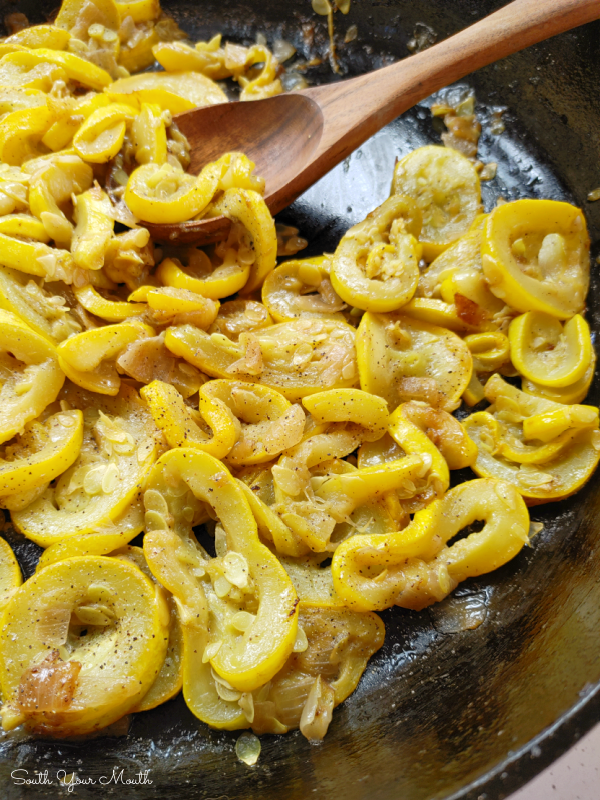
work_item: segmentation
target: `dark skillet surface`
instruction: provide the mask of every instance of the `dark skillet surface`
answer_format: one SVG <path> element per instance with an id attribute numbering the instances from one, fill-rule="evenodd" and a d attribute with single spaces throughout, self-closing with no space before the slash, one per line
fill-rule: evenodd
<path id="1" fill-rule="evenodd" d="M 324 744 L 312 747 L 297 731 L 284 737 L 264 736 L 259 764 L 251 770 L 235 760 L 234 746 L 237 735 L 209 730 L 188 712 L 181 698 L 133 718 L 128 736 L 80 742 L 5 739 L 0 742 L 0 781 L 7 799 L 68 796 L 56 783 L 57 769 L 97 780 L 96 785 L 78 786 L 71 797 L 196 798 L 260 800 L 315 798 L 431 800 L 438 798 L 501 800 L 551 762 L 600 718 L 600 531 L 599 472 L 576 498 L 532 509 L 532 520 L 543 521 L 545 528 L 513 562 L 489 576 L 462 584 L 450 606 L 468 602 L 485 606 L 485 621 L 474 631 L 442 633 L 444 615 L 439 611 L 411 612 L 395 608 L 383 614 L 388 634 L 383 648 L 372 660 L 356 692 L 336 712 Z M 484 121 L 492 106 L 508 106 L 505 134 L 493 137 L 485 123 L 479 151 L 483 161 L 498 161 L 498 177 L 482 187 L 487 211 L 497 198 L 544 197 L 570 200 L 582 206 L 589 221 L 593 259 L 599 254 L 600 206 L 586 203 L 587 192 L 599 186 L 600 68 L 597 47 L 600 25 L 596 22 L 478 72 L 463 84 L 475 87 Z M 422 144 L 439 141 L 425 103 L 383 130 L 280 216 L 298 225 L 311 242 L 308 254 L 334 249 L 343 232 L 387 197 L 395 158 Z M 427 23 L 443 38 L 504 4 L 489 0 L 353 0 L 349 16 L 335 15 L 341 37 L 350 24 L 358 24 L 359 39 L 339 52 L 345 74 L 356 74 L 404 56 L 417 21 Z M 176 2 L 162 3 L 193 36 L 202 39 L 219 31 L 244 44 L 263 30 L 269 41 L 282 34 L 308 56 L 300 31 L 301 22 L 317 22 L 313 53 L 326 53 L 326 21 L 311 14 L 309 1 L 215 2 Z M 9 774 L 14 769 L 48 770 L 52 786 L 15 786 Z M 597 337 L 600 326 L 598 267 L 593 260 L 588 318 Z M 98 784 L 100 776 L 111 777 L 113 768 L 124 768 L 124 779 L 148 769 L 151 785 Z M 29 1 L 0 5 L 3 11 L 22 10 L 34 21 L 43 21 L 43 11 L 53 5 Z M 35 560 L 35 548 L 8 534 L 28 575 Z M 597 405 L 600 383 L 597 378 L 587 401 Z M 331 80 L 329 67 L 314 71 L 315 80 Z"/>

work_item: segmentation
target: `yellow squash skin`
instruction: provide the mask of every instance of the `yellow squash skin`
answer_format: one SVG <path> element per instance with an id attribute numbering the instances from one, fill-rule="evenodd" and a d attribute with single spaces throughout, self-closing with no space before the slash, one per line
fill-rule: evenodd
<path id="1" fill-rule="evenodd" d="M 241 334 L 237 344 L 220 334 L 209 334 L 188 325 L 170 328 L 166 333 L 165 342 L 170 351 L 213 377 L 239 379 L 262 384 L 278 391 L 289 400 L 294 401 L 327 388 L 348 388 L 356 385 L 358 376 L 355 346 L 355 331 L 348 324 L 326 320 L 305 320 L 301 319 L 268 327 L 251 334 Z"/>
<path id="2" fill-rule="evenodd" d="M 585 218 L 579 209 L 567 203 L 557 201 L 522 199 L 496 208 L 489 216 L 485 224 L 482 245 L 482 257 L 483 271 L 494 295 L 521 312 L 539 311 L 561 319 L 569 318 L 583 309 L 589 283 L 589 239 Z"/>
<path id="3" fill-rule="evenodd" d="M 291 651 L 296 634 L 297 622 L 297 597 L 290 580 L 274 555 L 259 541 L 255 522 L 245 497 L 222 463 L 207 454 L 184 448 L 167 452 L 157 463 L 148 479 L 147 489 L 161 486 L 161 472 L 166 469 L 177 474 L 199 500 L 210 505 L 225 530 L 228 550 L 242 555 L 248 565 L 249 576 L 256 586 L 258 604 L 253 622 L 241 637 L 230 632 L 223 637 L 221 648 L 209 661 L 220 676 L 240 691 L 250 691 L 268 681 L 279 669 Z M 170 589 L 179 601 L 190 608 L 182 618 L 183 624 L 194 625 L 195 607 L 204 608 L 204 590 L 196 585 L 196 591 L 185 592 L 168 581 L 169 562 L 159 541 L 167 541 L 164 537 L 147 535 L 144 541 L 146 558 L 151 569 L 158 579 Z"/>
<path id="4" fill-rule="evenodd" d="M 168 646 L 162 666 L 150 689 L 133 709 L 134 713 L 154 708 L 175 696 L 182 689 L 183 659 L 183 634 L 176 603 L 172 595 L 157 582 L 148 567 L 142 547 L 126 545 L 110 553 L 112 557 L 136 567 L 155 584 L 155 594 L 162 618 L 162 623 L 168 627 Z"/>
<path id="5" fill-rule="evenodd" d="M 6 539 L 0 538 L 0 620 L 3 611 L 6 605 L 15 591 L 22 583 L 22 579 L 21 570 L 14 554 Z"/>
<path id="6" fill-rule="evenodd" d="M 419 262 L 423 249 L 417 240 L 421 229 L 421 213 L 414 200 L 400 195 L 393 195 L 363 221 L 354 226 L 344 235 L 333 256 L 330 275 L 333 288 L 341 298 L 351 306 L 374 312 L 385 312 L 397 310 L 407 303 L 415 292 L 419 278 Z"/>
<path id="7" fill-rule="evenodd" d="M 143 303 L 138 303 L 110 300 L 105 298 L 97 292 L 95 288 L 89 284 L 79 288 L 75 288 L 74 293 L 78 301 L 86 310 L 102 319 L 112 323 L 121 322 L 132 317 L 140 316 L 145 314 L 147 310 L 147 305 Z"/>
<path id="8" fill-rule="evenodd" d="M 79 410 L 61 412 L 52 416 L 42 425 L 36 422 L 29 424 L 18 443 L 7 448 L 10 452 L 5 452 L 5 457 L 10 454 L 10 459 L 0 459 L 0 505 L 6 496 L 33 491 L 58 477 L 75 461 L 79 454 L 83 440 L 83 415 Z"/>
<path id="9" fill-rule="evenodd" d="M 146 222 L 157 223 L 174 223 L 186 221 L 201 213 L 211 201 L 218 187 L 220 169 L 214 165 L 209 165 L 196 177 L 184 173 L 168 164 L 159 165 L 154 163 L 147 163 L 137 168 L 130 176 L 126 187 L 125 200 L 128 206 L 135 215 Z M 163 185 L 173 187 L 166 197 L 162 189 Z"/>
<path id="10" fill-rule="evenodd" d="M 595 445 L 598 427 L 598 410 L 588 406 L 566 405 L 524 393 L 507 383 L 497 374 L 486 383 L 485 396 L 493 404 L 488 411 L 473 414 L 462 422 L 468 434 L 478 447 L 478 458 L 471 468 L 482 477 L 493 477 L 511 482 L 530 505 L 560 500 L 578 491 L 591 476 L 598 463 L 600 454 Z"/>
<path id="11" fill-rule="evenodd" d="M 119 324 L 102 326 L 78 334 L 61 343 L 58 348 L 58 358 L 62 370 L 72 382 L 84 389 L 103 395 L 114 396 L 118 395 L 121 385 L 121 381 L 114 362 L 128 345 L 142 338 L 152 337 L 155 329 L 141 323 L 131 322 L 124 322 Z"/>
<path id="12" fill-rule="evenodd" d="M 306 416 L 299 404 L 293 404 L 279 392 L 269 387 L 258 384 L 248 384 L 242 381 L 218 379 L 204 384 L 199 393 L 200 408 L 208 408 L 209 403 L 218 404 L 228 412 L 230 423 L 233 423 L 234 443 L 226 456 L 226 463 L 235 468 L 269 462 L 283 451 L 299 443 L 304 434 Z"/>
<path id="13" fill-rule="evenodd" d="M 56 399 L 65 380 L 64 374 L 60 368 L 56 349 L 47 339 L 35 332 L 14 314 L 0 309 L 0 355 L 3 361 L 3 379 L 0 391 L 0 442 L 5 442 L 22 431 L 25 425 L 40 415 L 48 405 Z"/>
<path id="14" fill-rule="evenodd" d="M 595 351 L 592 349 L 592 357 L 589 365 L 583 377 L 577 381 L 563 388 L 551 388 L 523 378 L 521 390 L 528 394 L 551 400 L 558 403 L 565 404 L 579 404 L 586 398 L 595 373 L 596 359 Z"/>
<path id="15" fill-rule="evenodd" d="M 78 534 L 56 541 L 48 546 L 41 555 L 35 571 L 40 570 L 51 564 L 78 556 L 105 556 L 120 548 L 124 547 L 144 529 L 144 511 L 140 490 L 127 510 L 114 521 L 110 521 L 103 525 L 98 525 L 96 530 L 88 533 Z"/>
<path id="16" fill-rule="evenodd" d="M 347 306 L 334 290 L 330 278 L 331 261 L 323 255 L 311 258 L 286 261 L 275 268 L 264 280 L 261 292 L 261 299 L 275 322 L 284 322 L 291 319 L 306 318 L 327 319 L 344 321 L 343 311 Z"/>
<path id="17" fill-rule="evenodd" d="M 109 161 L 118 153 L 122 146 L 127 127 L 126 123 L 132 121 L 135 116 L 135 110 L 130 106 L 123 104 L 113 104 L 95 110 L 85 121 L 74 136 L 73 141 L 73 146 L 77 154 L 85 161 L 91 163 L 105 163 Z"/>
<path id="18" fill-rule="evenodd" d="M 136 568 L 115 559 L 100 557 L 77 557 L 49 566 L 28 580 L 10 600 L 5 610 L 0 638 L 0 682 L 5 703 L 2 710 L 2 720 L 5 730 L 24 723 L 29 729 L 56 736 L 67 736 L 92 732 L 106 726 L 128 712 L 151 686 L 162 665 L 168 641 L 168 633 L 151 581 Z M 76 678 L 71 697 L 61 703 L 62 694 L 56 686 L 55 694 L 42 691 L 40 676 L 31 675 L 30 669 L 55 653 L 59 659 L 47 667 L 46 680 L 61 678 L 58 670 L 71 662 Z M 69 628 L 71 613 L 75 613 L 75 623 Z M 29 670 L 29 682 L 23 684 Z M 99 624 L 88 624 L 93 618 Z"/>
<path id="19" fill-rule="evenodd" d="M 423 224 L 419 237 L 425 260 L 431 262 L 458 239 L 467 232 L 479 213 L 481 200 L 479 178 L 473 164 L 460 153 L 450 148 L 431 145 L 416 149 L 400 160 L 395 167 L 392 185 L 392 194 L 406 195 L 416 202 L 423 216 Z"/>
<path id="20" fill-rule="evenodd" d="M 223 196 L 214 206 L 215 213 L 221 213 L 233 222 L 242 225 L 251 240 L 251 245 L 255 258 L 250 268 L 250 273 L 243 290 L 245 294 L 260 288 L 263 281 L 276 266 L 277 240 L 274 222 L 264 200 L 258 192 L 249 189 L 237 188 L 231 188 L 226 190 Z"/>
<path id="21" fill-rule="evenodd" d="M 448 480 L 448 471 L 443 469 L 439 460 L 440 453 L 450 469 L 462 469 L 473 464 L 477 456 L 477 448 L 454 417 L 441 409 L 435 410 L 423 402 L 412 401 L 401 405 L 389 417 L 388 431 L 397 442 L 407 453 L 418 452 L 418 448 L 425 446 L 425 451 L 432 455 L 434 467 L 438 468 L 440 478 Z M 425 435 L 435 447 L 436 452 L 428 448 L 416 432 L 415 428 Z"/>
<path id="22" fill-rule="evenodd" d="M 368 312 L 363 315 L 356 336 L 358 364 L 362 389 L 385 399 L 393 410 L 401 402 L 413 399 L 425 400 L 450 412 L 459 406 L 461 396 L 469 382 L 472 370 L 472 357 L 465 343 L 454 332 L 398 314 L 373 314 Z"/>
<path id="23" fill-rule="evenodd" d="M 168 258 L 163 260 L 156 271 L 156 277 L 166 286 L 193 291 L 205 297 L 216 300 L 233 295 L 242 289 L 247 282 L 250 271 L 250 265 L 238 264 L 236 260 L 214 268 L 209 259 L 201 250 L 197 252 L 202 255 L 198 258 L 199 263 L 185 270 L 179 261 Z"/>
<path id="24" fill-rule="evenodd" d="M 406 529 L 390 536 L 359 535 L 343 543 L 335 553 L 332 565 L 333 580 L 336 593 L 349 607 L 359 610 L 379 610 L 395 605 L 418 610 L 444 598 L 464 579 L 494 570 L 514 557 L 528 540 L 529 516 L 524 502 L 514 487 L 505 481 L 488 479 L 469 481 L 458 486 L 417 514 Z M 448 547 L 446 543 L 457 533 L 476 520 L 483 520 L 485 524 L 482 530 Z"/>
<path id="25" fill-rule="evenodd" d="M 111 83 L 110 74 L 103 69 L 71 53 L 43 48 L 38 49 L 12 53 L 3 57 L 3 63 L 18 65 L 23 65 L 29 68 L 37 65 L 52 64 L 62 69 L 67 77 L 93 90 L 100 91 Z"/>
<path id="26" fill-rule="evenodd" d="M 168 645 L 165 659 L 156 679 L 149 690 L 134 708 L 132 712 L 137 712 L 150 710 L 173 698 L 181 691 L 183 684 L 183 629 L 173 597 L 169 595 L 168 602 L 170 614 L 170 621 Z"/>
<path id="27" fill-rule="evenodd" d="M 207 436 L 194 419 L 191 409 L 185 405 L 179 392 L 172 386 L 161 381 L 153 381 L 141 389 L 141 395 L 147 402 L 157 427 L 161 429 L 170 447 L 184 447 L 197 449 L 208 453 L 217 458 L 223 458 L 228 455 L 236 440 L 237 434 L 231 414 L 218 398 L 214 399 L 202 387 L 199 396 L 200 413 L 205 423 L 211 428 L 212 437 Z"/>
<path id="28" fill-rule="evenodd" d="M 198 73 L 190 72 L 167 73 L 157 72 L 144 72 L 130 77 L 117 80 L 108 87 L 109 97 L 123 95 L 130 97 L 135 94 L 144 102 L 158 102 L 162 100 L 172 113 L 180 113 L 195 107 L 199 107 L 227 102 L 227 98 L 223 91 L 211 80 Z"/>
<path id="29" fill-rule="evenodd" d="M 565 388 L 584 378 L 592 359 L 592 345 L 589 326 L 582 316 L 577 314 L 562 325 L 556 318 L 541 312 L 529 312 L 514 319 L 510 324 L 509 335 L 512 362 L 524 378 L 541 385 L 553 388 Z"/>
<path id="30" fill-rule="evenodd" d="M 318 423 L 339 422 L 351 422 L 360 424 L 369 432 L 363 435 L 364 441 L 375 441 L 380 438 L 386 430 L 389 416 L 387 404 L 384 399 L 357 389 L 333 389 L 324 392 L 320 392 L 303 399 L 303 404 Z"/>
<path id="31" fill-rule="evenodd" d="M 67 538 L 93 532 L 118 520 L 138 496 L 140 484 L 157 457 L 156 428 L 149 412 L 133 389 L 124 385 L 116 398 L 107 398 L 78 389 L 70 390 L 67 396 L 72 403 L 88 413 L 88 421 L 84 433 L 84 441 L 79 458 L 58 480 L 55 487 L 50 487 L 37 499 L 25 508 L 12 514 L 13 523 L 26 536 L 44 547 Z"/>

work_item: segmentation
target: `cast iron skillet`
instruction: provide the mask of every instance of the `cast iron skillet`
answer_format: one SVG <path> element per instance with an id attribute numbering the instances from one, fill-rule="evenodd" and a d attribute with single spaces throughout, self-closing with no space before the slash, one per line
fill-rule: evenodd
<path id="1" fill-rule="evenodd" d="M 55 777 L 60 768 L 98 783 L 78 786 L 71 796 L 86 798 L 210 798 L 217 800 L 385 799 L 422 800 L 445 799 L 496 800 L 507 796 L 552 761 L 600 719 L 600 531 L 599 473 L 571 501 L 532 508 L 532 517 L 546 526 L 530 546 L 502 570 L 462 585 L 445 607 L 416 613 L 395 608 L 382 614 L 388 631 L 383 649 L 373 658 L 356 692 L 337 710 L 324 744 L 312 746 L 298 733 L 263 737 L 259 764 L 251 770 L 236 760 L 233 746 L 238 735 L 212 731 L 190 715 L 180 697 L 150 712 L 134 716 L 128 735 L 75 743 L 8 739 L 1 743 L 0 779 L 6 799 L 66 797 Z M 572 200 L 586 210 L 592 241 L 592 285 L 588 317 L 596 336 L 600 326 L 600 296 L 595 259 L 599 252 L 600 206 L 586 203 L 587 192 L 599 186 L 600 64 L 597 53 L 600 24 L 595 23 L 518 54 L 471 76 L 467 84 L 475 87 L 484 117 L 492 106 L 508 106 L 505 133 L 493 137 L 485 124 L 480 151 L 484 161 L 498 161 L 498 177 L 482 189 L 487 210 L 497 198 L 542 197 Z M 310 241 L 310 254 L 334 249 L 343 231 L 381 203 L 388 194 L 394 160 L 417 146 L 439 140 L 425 103 L 384 129 L 281 216 L 298 225 Z M 335 15 L 341 40 L 349 25 L 358 24 L 359 38 L 339 51 L 344 74 L 357 74 L 408 54 L 407 45 L 419 23 L 429 24 L 441 39 L 503 5 L 503 0 L 353 0 L 349 15 Z M 200 0 L 164 0 L 163 5 L 195 39 L 219 32 L 246 44 L 260 31 L 292 40 L 303 56 L 326 52 L 326 22 L 312 13 L 309 0 Z M 23 0 L 12 5 L 3 0 L 0 11 L 22 10 L 35 22 L 42 22 L 57 0 Z M 477 629 L 448 634 L 456 608 L 473 607 L 486 618 Z M 17 787 L 9 775 L 13 769 L 48 770 L 50 785 Z M 139 770 L 149 770 L 146 785 L 99 784 L 101 775 L 110 780 L 114 768 L 124 769 L 123 779 L 134 779 Z M 35 550 L 6 533 L 15 546 L 28 576 L 35 561 Z M 332 80 L 327 66 L 315 70 L 313 80 Z M 598 403 L 600 381 L 596 379 L 587 402 Z"/>

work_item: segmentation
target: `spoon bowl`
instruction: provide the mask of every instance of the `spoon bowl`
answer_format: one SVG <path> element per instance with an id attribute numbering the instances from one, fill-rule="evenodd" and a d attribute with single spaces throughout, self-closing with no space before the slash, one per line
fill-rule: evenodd
<path id="1" fill-rule="evenodd" d="M 190 172 L 197 175 L 204 166 L 228 152 L 241 151 L 256 164 L 256 174 L 265 180 L 265 200 L 273 215 L 291 202 L 284 199 L 286 187 L 294 178 L 298 171 L 310 162 L 318 147 L 322 136 L 324 124 L 323 114 L 318 103 L 305 94 L 293 93 L 245 103 L 224 103 L 181 114 L 175 118 L 180 131 L 186 136 L 190 144 Z M 153 238 L 158 241 L 182 244 L 206 244 L 227 237 L 231 222 L 221 216 L 206 220 L 198 220 L 177 224 L 147 224 Z"/>

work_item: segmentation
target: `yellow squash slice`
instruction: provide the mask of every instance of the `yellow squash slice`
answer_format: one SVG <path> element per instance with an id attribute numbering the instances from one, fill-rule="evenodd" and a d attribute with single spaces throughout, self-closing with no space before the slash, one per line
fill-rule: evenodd
<path id="1" fill-rule="evenodd" d="M 150 580 L 135 567 L 115 559 L 102 557 L 77 557 L 49 566 L 31 578 L 10 600 L 5 611 L 4 625 L 0 639 L 0 682 L 5 702 L 1 713 L 4 730 L 9 730 L 23 723 L 31 730 L 48 735 L 69 736 L 95 731 L 117 720 L 136 705 L 155 680 L 164 660 L 168 639 L 168 608 L 165 615 Z"/>

